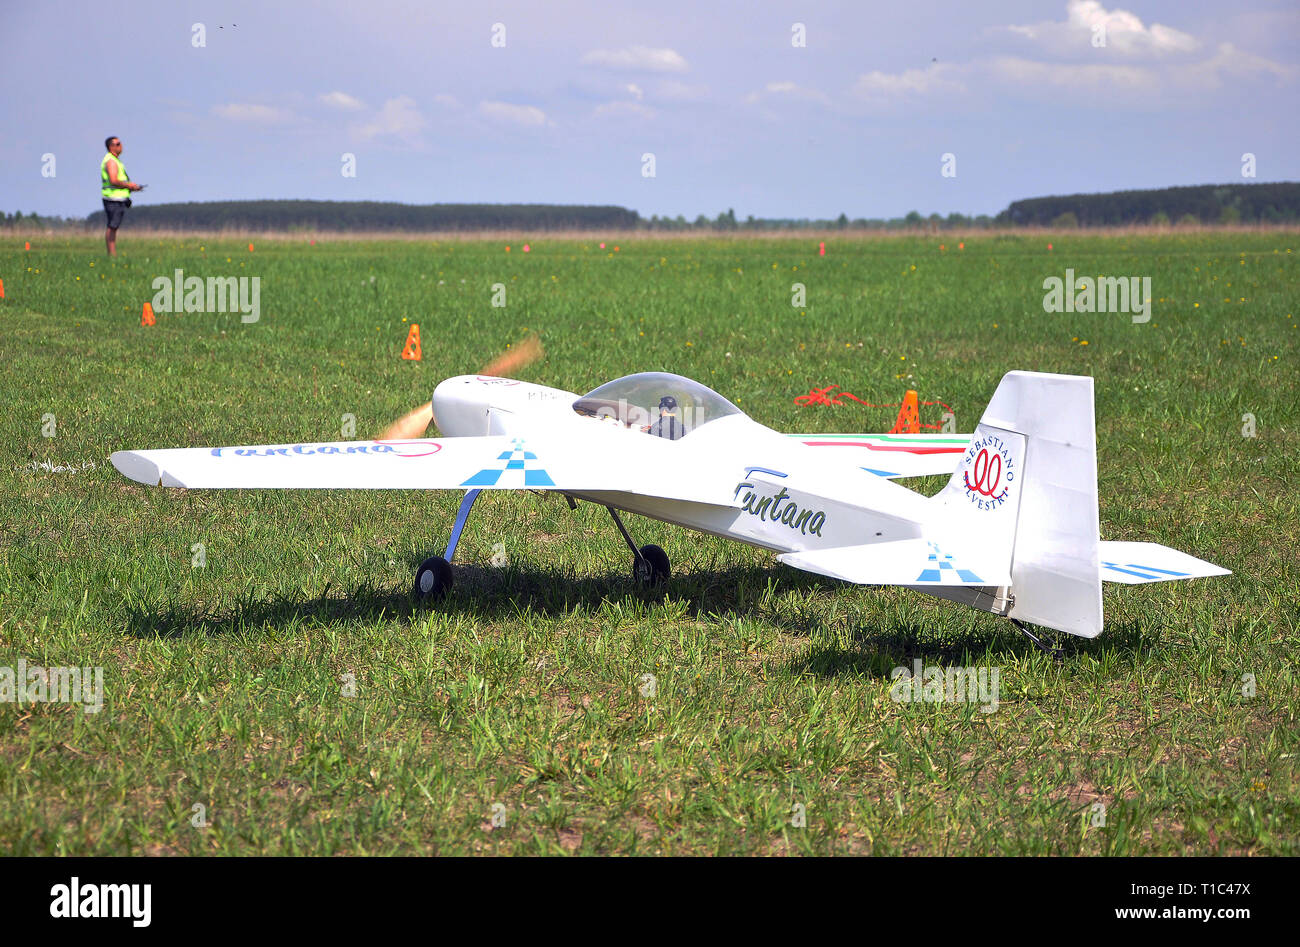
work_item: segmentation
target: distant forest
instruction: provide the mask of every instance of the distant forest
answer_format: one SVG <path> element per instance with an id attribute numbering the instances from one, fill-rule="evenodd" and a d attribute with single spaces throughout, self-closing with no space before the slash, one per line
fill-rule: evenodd
<path id="1" fill-rule="evenodd" d="M 181 230 L 374 231 L 423 232 L 427 231 L 633 229 L 639 225 L 638 213 L 621 207 L 531 204 L 448 204 L 414 205 L 391 202 L 345 202 L 298 200 L 173 203 L 153 206 L 137 201 L 127 218 L 134 227 Z M 88 224 L 103 226 L 104 214 L 101 210 L 87 217 Z"/>
<path id="2" fill-rule="evenodd" d="M 130 229 L 334 232 L 432 232 L 502 230 L 518 231 L 627 230 L 672 231 L 709 230 L 743 231 L 860 229 L 889 231 L 1012 228 L 1022 226 L 1065 228 L 1135 225 L 1267 224 L 1300 222 L 1300 182 L 1197 186 L 1044 197 L 1016 201 L 995 216 L 911 212 L 901 218 L 851 218 L 845 213 L 834 219 L 738 219 L 731 208 L 714 216 L 641 217 L 636 211 L 616 206 L 521 204 L 449 204 L 415 205 L 385 202 L 346 202 L 287 200 L 135 204 L 126 220 Z M 0 228 L 100 229 L 105 225 L 102 209 L 83 219 L 0 213 Z"/>
<path id="3" fill-rule="evenodd" d="M 1172 222 L 1207 223 L 1272 223 L 1293 222 L 1300 219 L 1300 183 L 1261 184 L 1210 185 L 1035 198 L 1013 202 L 997 219 L 1010 225 L 1069 226 L 1111 226 L 1138 223 L 1168 224 Z"/>

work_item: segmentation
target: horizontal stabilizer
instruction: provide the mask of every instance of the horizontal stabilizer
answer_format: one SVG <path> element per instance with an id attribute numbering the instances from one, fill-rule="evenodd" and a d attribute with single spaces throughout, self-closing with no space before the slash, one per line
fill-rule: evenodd
<path id="1" fill-rule="evenodd" d="M 1135 584 L 1232 574 L 1230 571 L 1169 547 L 1149 542 L 1103 541 L 1099 544 L 1101 578 L 1106 581 Z"/>
<path id="2" fill-rule="evenodd" d="M 778 561 L 802 570 L 858 584 L 924 586 L 1004 586 L 1010 584 L 1010 575 L 1006 569 L 991 568 L 976 557 L 941 549 L 937 544 L 918 538 L 888 542 L 802 551 L 778 555 Z"/>
<path id="3" fill-rule="evenodd" d="M 951 475 L 971 441 L 971 434 L 793 434 L 787 436 L 806 446 L 826 450 L 827 455 L 849 462 L 872 474 L 888 479 L 934 475 Z"/>

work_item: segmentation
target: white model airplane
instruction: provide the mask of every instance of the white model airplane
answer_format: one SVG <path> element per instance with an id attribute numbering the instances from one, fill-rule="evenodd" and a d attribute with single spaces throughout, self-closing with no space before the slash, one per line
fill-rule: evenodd
<path id="1" fill-rule="evenodd" d="M 1037 643 L 1025 622 L 1091 639 L 1103 631 L 1102 580 L 1129 584 L 1229 574 L 1227 570 L 1155 543 L 1100 541 L 1092 377 L 1016 372 L 1005 374 L 973 435 L 787 435 L 759 424 L 714 390 L 682 376 L 653 372 L 620 377 L 584 395 L 506 378 L 468 375 L 446 379 L 434 391 L 431 410 L 445 437 L 263 446 L 121 451 L 110 458 L 119 471 L 142 484 L 194 488 L 450 489 L 467 490 L 443 556 L 429 557 L 416 570 L 415 596 L 427 600 L 443 595 L 452 583 L 451 561 L 474 500 L 483 489 L 552 491 L 607 507 L 632 552 L 636 579 L 659 583 L 669 578 L 669 560 L 658 546 L 636 546 L 617 511 L 627 511 L 773 550 L 780 563 L 853 583 L 904 586 L 1010 618 Z M 952 479 L 932 498 L 892 482 L 893 478 L 949 473 Z"/>

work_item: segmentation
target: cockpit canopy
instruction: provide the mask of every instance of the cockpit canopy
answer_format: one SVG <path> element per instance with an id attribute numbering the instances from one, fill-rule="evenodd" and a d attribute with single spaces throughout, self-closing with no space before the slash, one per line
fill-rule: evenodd
<path id="1" fill-rule="evenodd" d="M 635 427 L 645 432 L 675 440 L 718 418 L 741 413 L 735 405 L 708 387 L 688 378 L 676 374 L 657 372 L 644 372 L 619 378 L 598 387 L 575 401 L 572 408 L 579 414 Z"/>

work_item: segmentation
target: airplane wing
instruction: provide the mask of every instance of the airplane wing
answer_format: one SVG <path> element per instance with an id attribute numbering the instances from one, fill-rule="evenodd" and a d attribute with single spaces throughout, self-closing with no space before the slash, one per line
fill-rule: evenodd
<path id="1" fill-rule="evenodd" d="M 666 445 L 647 437 L 605 438 L 568 435 L 515 437 L 511 435 L 150 450 L 113 452 L 110 459 L 116 468 L 129 478 L 145 484 L 189 488 L 236 489 L 269 488 L 328 489 L 517 489 L 633 492 L 643 495 L 699 502 L 731 502 L 727 481 L 715 483 L 663 463 L 653 452 Z"/>
<path id="2" fill-rule="evenodd" d="M 805 446 L 827 450 L 828 454 L 841 457 L 876 475 L 889 479 L 929 475 L 951 475 L 973 436 L 968 434 L 791 434 L 787 435 Z"/>

